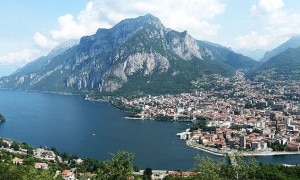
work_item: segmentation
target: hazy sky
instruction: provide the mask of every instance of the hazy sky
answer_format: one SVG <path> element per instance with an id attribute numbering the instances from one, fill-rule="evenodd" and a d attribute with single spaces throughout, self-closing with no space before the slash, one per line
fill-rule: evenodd
<path id="1" fill-rule="evenodd" d="M 159 18 L 165 26 L 181 32 L 185 30 L 195 38 L 201 40 L 206 40 L 221 44 L 233 48 L 234 50 L 243 49 L 253 50 L 258 49 L 270 50 L 291 37 L 300 34 L 300 1 L 296 0 L 0 0 L 0 15 L 1 19 L 0 24 L 0 76 L 9 74 L 17 68 L 35 59 L 40 56 L 48 53 L 58 43 L 88 35 L 94 34 L 98 28 L 110 28 L 121 20 L 128 18 L 136 17 L 150 13 Z"/>

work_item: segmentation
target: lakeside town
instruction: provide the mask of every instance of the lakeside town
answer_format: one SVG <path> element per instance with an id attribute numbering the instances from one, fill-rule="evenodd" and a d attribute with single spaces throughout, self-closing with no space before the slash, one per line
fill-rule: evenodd
<path id="1" fill-rule="evenodd" d="M 229 152 L 238 151 L 245 154 L 258 155 L 264 154 L 267 155 L 287 153 L 285 154 L 299 153 L 299 145 L 300 139 L 299 135 L 300 113 L 299 107 L 300 103 L 300 82 L 294 81 L 274 81 L 264 82 L 245 80 L 243 72 L 237 71 L 233 79 L 226 78 L 215 75 L 214 80 L 206 84 L 211 90 L 204 89 L 190 93 L 183 93 L 179 95 L 166 95 L 141 97 L 132 99 L 120 98 L 124 106 L 128 109 L 139 109 L 138 113 L 134 114 L 134 119 L 159 119 L 177 121 L 192 121 L 193 127 L 184 132 L 176 134 L 182 139 L 185 139 L 190 146 L 219 154 L 225 154 Z"/>
<path id="2" fill-rule="evenodd" d="M 300 154 L 299 147 L 300 138 L 299 133 L 300 112 L 299 108 L 300 98 L 300 83 L 295 81 L 285 82 L 253 82 L 245 79 L 242 72 L 238 71 L 233 79 L 226 78 L 216 75 L 209 77 L 212 81 L 205 80 L 207 88 L 190 93 L 184 93 L 177 95 L 167 95 L 140 97 L 133 99 L 127 99 L 123 97 L 114 97 L 122 104 L 125 109 L 135 113 L 131 113 L 129 118 L 138 119 L 150 119 L 174 121 L 186 121 L 192 126 L 184 132 L 178 132 L 177 136 L 186 141 L 187 146 L 218 155 L 226 155 L 233 166 L 238 164 L 235 159 L 236 154 L 246 156 L 269 155 Z M 102 175 L 98 163 L 90 159 L 81 159 L 77 157 L 60 155 L 53 150 L 38 148 L 24 148 L 22 144 L 17 145 L 14 141 L 2 139 L 1 142 L 0 156 L 3 163 L 12 165 L 18 167 L 30 167 L 35 169 L 39 172 L 50 172 L 49 177 L 56 179 L 96 179 Z M 151 179 L 163 179 L 167 177 L 193 177 L 198 175 L 200 171 L 175 171 L 153 170 L 151 173 Z M 137 179 L 144 176 L 146 171 L 137 168 L 132 171 L 132 175 Z M 297 166 L 288 164 L 284 166 L 297 168 Z M 92 164 L 97 168 L 86 169 Z M 5 152 L 9 153 L 9 157 Z"/>
<path id="3" fill-rule="evenodd" d="M 210 90 L 201 89 L 192 93 L 183 93 L 179 95 L 167 95 L 140 97 L 135 99 L 127 99 L 123 97 L 119 99 L 127 109 L 132 109 L 137 110 L 133 117 L 135 119 L 153 119 L 175 121 L 187 121 L 191 124 L 190 128 L 183 132 L 177 134 L 181 139 L 186 140 L 186 144 L 191 147 L 199 149 L 218 155 L 227 155 L 233 167 L 238 165 L 235 159 L 235 153 L 239 153 L 245 156 L 264 155 L 299 154 L 299 141 L 300 143 L 299 130 L 300 114 L 299 107 L 300 99 L 299 82 L 274 82 L 270 83 L 254 82 L 245 79 L 243 73 L 238 71 L 233 79 L 229 79 L 218 76 L 215 76 L 213 81 L 207 84 L 208 87 L 215 87 Z M 105 162 L 100 165 L 98 161 L 93 160 L 89 158 L 81 159 L 77 157 L 64 154 L 59 154 L 55 149 L 33 148 L 23 143 L 19 143 L 10 140 L 0 139 L 0 156 L 1 162 L 7 165 L 9 164 L 18 168 L 23 167 L 30 167 L 36 169 L 37 174 L 45 172 L 52 179 L 94 179 L 103 175 L 101 168 L 106 167 Z M 167 177 L 193 177 L 199 175 L 199 170 L 190 172 L 154 170 L 151 170 L 151 179 L 163 179 Z M 147 170 L 141 170 L 135 166 L 131 172 L 134 179 L 138 179 L 146 175 Z M 295 169 L 298 166 L 293 165 Z"/>

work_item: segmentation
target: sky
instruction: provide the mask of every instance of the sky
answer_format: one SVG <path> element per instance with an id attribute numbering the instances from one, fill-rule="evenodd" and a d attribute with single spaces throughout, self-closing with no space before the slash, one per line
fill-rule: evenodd
<path id="1" fill-rule="evenodd" d="M 236 51 L 248 50 L 253 51 L 259 49 L 267 51 L 276 47 L 290 38 L 300 34 L 300 1 L 290 0 L 162 0 L 49 0 L 0 0 L 0 7 L 0 76 L 8 75 L 29 62 L 34 60 L 43 55 L 46 55 L 49 51 L 60 43 L 73 39 L 78 39 L 83 36 L 94 34 L 98 28 L 110 28 L 122 20 L 128 18 L 133 18 L 150 13 L 159 18 L 166 27 L 179 31 L 186 31 L 196 39 L 214 42 L 231 48 Z"/>

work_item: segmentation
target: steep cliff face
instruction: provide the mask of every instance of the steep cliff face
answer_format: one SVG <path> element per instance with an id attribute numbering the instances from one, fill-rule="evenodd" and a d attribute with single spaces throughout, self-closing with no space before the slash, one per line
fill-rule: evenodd
<path id="1" fill-rule="evenodd" d="M 5 88 L 15 88 L 58 91 L 70 91 L 122 92 L 123 88 L 133 92 L 137 91 L 144 87 L 143 91 L 151 92 L 163 87 L 156 86 L 164 78 L 164 83 L 172 85 L 181 83 L 184 91 L 186 86 L 188 91 L 191 86 L 191 82 L 198 78 L 203 74 L 214 74 L 229 75 L 233 73 L 233 68 L 225 62 L 224 57 L 217 54 L 223 47 L 208 46 L 204 46 L 192 37 L 186 32 L 178 32 L 165 28 L 159 19 L 149 14 L 137 18 L 124 20 L 119 23 L 110 29 L 99 29 L 95 35 L 82 37 L 78 45 L 76 45 L 58 54 L 52 55 L 43 60 L 39 67 L 33 70 L 21 71 L 11 76 L 0 79 L 0 87 Z M 166 88 L 163 92 L 167 92 Z"/>
<path id="2" fill-rule="evenodd" d="M 202 59 L 201 54 L 199 50 L 200 50 L 195 39 L 194 39 L 189 35 L 188 35 L 186 31 L 178 35 L 178 33 L 174 31 L 168 33 L 169 47 L 181 58 L 185 60 L 190 60 L 195 57 L 195 58 Z M 205 53 L 207 52 L 202 52 Z"/>
<path id="3" fill-rule="evenodd" d="M 170 64 L 167 58 L 157 53 L 137 53 L 132 55 L 131 55 L 122 63 L 116 65 L 112 70 L 107 73 L 109 74 L 105 76 L 105 80 L 102 87 L 101 86 L 102 90 L 111 92 L 116 90 L 122 87 L 123 84 L 127 82 L 130 77 L 135 75 L 138 74 L 142 76 L 150 76 L 154 71 L 162 73 L 166 72 L 169 68 Z"/>

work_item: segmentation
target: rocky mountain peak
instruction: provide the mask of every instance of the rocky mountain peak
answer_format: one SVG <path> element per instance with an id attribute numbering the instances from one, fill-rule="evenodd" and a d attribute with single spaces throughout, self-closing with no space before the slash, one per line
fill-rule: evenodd
<path id="1" fill-rule="evenodd" d="M 100 54 L 104 52 L 107 52 L 116 48 L 125 42 L 140 30 L 151 26 L 159 29 L 164 30 L 165 28 L 164 26 L 158 18 L 150 14 L 149 14 L 135 18 L 127 19 L 123 20 L 110 29 L 105 29 L 101 28 L 97 30 L 96 35 L 88 36 L 81 38 L 80 43 L 79 49 L 86 52 L 88 50 L 90 51 L 89 54 L 92 55 Z"/>
<path id="2" fill-rule="evenodd" d="M 145 16 L 141 16 L 137 18 L 137 20 L 140 19 L 141 21 L 145 21 L 144 22 L 149 24 L 156 25 L 164 26 L 161 22 L 159 18 L 156 17 L 151 14 L 146 14 Z"/>
<path id="3" fill-rule="evenodd" d="M 54 48 L 54 49 L 49 52 L 47 56 L 50 58 L 51 58 L 60 54 L 66 50 L 74 46 L 79 44 L 79 40 L 77 39 L 73 39 L 68 41 L 67 41 L 60 44 Z"/>
<path id="4" fill-rule="evenodd" d="M 83 92 L 95 92 L 132 93 L 136 92 L 151 93 L 157 93 L 182 92 L 191 90 L 193 83 L 204 74 L 218 74 L 227 76 L 233 74 L 233 69 L 230 64 L 226 64 L 228 58 L 233 59 L 231 63 L 244 62 L 246 58 L 220 46 L 216 47 L 214 44 L 200 43 L 186 32 L 178 32 L 170 29 L 166 29 L 158 18 L 150 14 L 121 21 L 110 29 L 99 29 L 94 35 L 82 37 L 79 44 L 50 59 L 47 58 L 34 62 L 27 71 L 23 71 L 5 79 L 0 79 L 0 87 L 8 87 L 41 90 Z"/>

